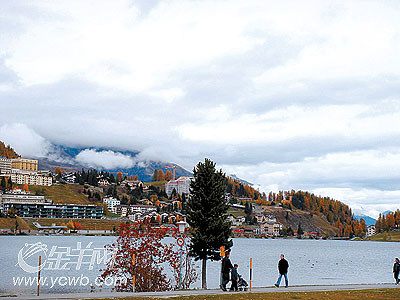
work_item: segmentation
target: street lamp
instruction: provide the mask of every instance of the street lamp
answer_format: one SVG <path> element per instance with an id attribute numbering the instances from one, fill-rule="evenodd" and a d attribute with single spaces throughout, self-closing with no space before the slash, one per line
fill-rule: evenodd
<path id="1" fill-rule="evenodd" d="M 177 222 L 179 232 L 182 234 L 184 234 L 187 224 L 188 223 L 184 221 L 181 221 Z"/>
<path id="2" fill-rule="evenodd" d="M 183 221 L 178 221 L 180 222 L 177 222 L 179 233 L 180 231 L 181 237 L 178 238 L 177 243 L 179 247 L 180 245 L 180 262 L 179 283 L 178 287 L 182 288 L 182 258 L 183 246 L 185 242 L 184 237 L 185 239 L 184 233 L 187 226 L 187 222 Z"/>

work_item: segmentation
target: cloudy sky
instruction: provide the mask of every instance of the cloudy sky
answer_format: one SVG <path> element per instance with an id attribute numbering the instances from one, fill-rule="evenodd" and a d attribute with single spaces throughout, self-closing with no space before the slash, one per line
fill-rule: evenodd
<path id="1" fill-rule="evenodd" d="M 262 191 L 285 189 L 301 189 L 336 198 L 350 205 L 356 213 L 364 212 L 374 216 L 381 210 L 400 208 L 400 1 L 214 1 L 97 0 L 39 1 L 4 0 L 0 6 L 0 140 L 10 143 L 22 154 L 28 156 L 44 156 L 51 143 L 73 146 L 102 147 L 140 151 L 140 158 L 175 162 L 190 170 L 200 160 L 209 157 L 226 171 L 259 185 Z M 80 153 L 82 159 L 96 159 L 99 153 Z M 126 164 L 125 158 L 117 155 L 112 162 Z M 111 158 L 113 152 L 103 154 Z"/>

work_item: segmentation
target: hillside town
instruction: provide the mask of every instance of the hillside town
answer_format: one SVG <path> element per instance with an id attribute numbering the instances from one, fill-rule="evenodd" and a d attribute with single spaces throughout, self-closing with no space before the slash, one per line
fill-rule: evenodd
<path id="1" fill-rule="evenodd" d="M 123 222 L 133 222 L 144 221 L 157 226 L 176 226 L 177 222 L 186 221 L 186 204 L 190 196 L 190 185 L 193 178 L 186 176 L 175 177 L 170 171 L 155 170 L 152 182 L 145 183 L 136 176 L 129 176 L 120 172 L 111 173 L 97 170 L 66 171 L 58 167 L 53 171 L 39 170 L 38 160 L 18 157 L 14 158 L 0 157 L 0 214 L 5 217 L 16 216 L 32 220 L 49 219 L 61 220 L 86 219 L 119 220 Z M 336 210 L 347 214 L 345 207 L 337 206 L 337 202 L 327 199 L 328 205 L 326 217 L 298 212 L 296 209 L 307 211 L 316 209 L 312 207 L 313 195 L 289 192 L 270 193 L 268 196 L 237 180 L 227 177 L 226 186 L 225 201 L 229 206 L 227 219 L 231 224 L 233 236 L 251 236 L 268 237 L 291 236 L 307 238 L 319 238 L 333 236 L 350 236 L 352 229 L 355 235 L 369 237 L 376 234 L 375 224 L 367 226 L 363 223 L 358 225 L 352 221 L 351 225 L 343 226 L 340 222 L 351 222 L 346 217 L 335 219 Z M 74 198 L 53 200 L 53 195 L 45 190 L 49 188 L 57 189 L 62 187 L 78 188 L 75 193 L 77 199 L 88 199 L 78 201 Z M 324 213 L 325 206 L 321 206 L 320 211 Z M 13 228 L 0 228 L 7 231 Z M 341 232 L 337 233 L 336 224 Z"/>
<path id="2" fill-rule="evenodd" d="M 183 176 L 166 181 L 157 187 L 151 183 L 147 184 L 135 177 L 122 176 L 121 172 L 115 175 L 104 172 L 99 172 L 92 170 L 77 172 L 68 172 L 57 168 L 53 171 L 39 171 L 38 160 L 23 158 L 10 158 L 0 157 L 0 178 L 2 187 L 0 191 L 0 211 L 3 216 L 17 216 L 22 218 L 45 219 L 104 219 L 117 218 L 131 222 L 146 221 L 156 225 L 172 226 L 180 221 L 186 221 L 185 208 L 190 192 L 191 177 Z M 231 205 L 231 212 L 228 217 L 235 234 L 248 233 L 271 236 L 279 236 L 283 227 L 273 215 L 258 213 L 245 213 L 246 208 L 253 210 L 252 199 L 236 197 L 226 192 L 226 201 Z M 29 190 L 33 187 L 50 187 L 59 185 L 83 185 L 83 193 L 87 194 L 88 199 L 93 199 L 93 204 L 59 202 L 55 203 L 49 196 L 40 194 L 36 188 L 36 194 Z M 251 201 L 243 206 L 244 201 Z"/>

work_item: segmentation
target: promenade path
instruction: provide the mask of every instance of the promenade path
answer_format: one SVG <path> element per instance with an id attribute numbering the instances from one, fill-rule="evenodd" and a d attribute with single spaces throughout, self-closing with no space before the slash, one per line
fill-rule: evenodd
<path id="1" fill-rule="evenodd" d="M 132 297 L 152 297 L 165 298 L 177 296 L 198 295 L 208 295 L 225 294 L 230 292 L 224 292 L 218 289 L 200 290 L 177 291 L 157 292 L 150 292 L 130 293 L 126 292 L 122 293 L 110 292 L 86 293 L 51 294 L 42 294 L 38 297 L 33 294 L 18 295 L 8 299 L 18 299 L 22 300 L 39 299 L 89 299 L 94 298 L 98 299 L 105 298 Z M 282 287 L 278 288 L 272 287 L 256 287 L 252 289 L 252 293 L 285 292 L 297 292 L 326 291 L 355 290 L 373 289 L 392 288 L 400 288 L 400 287 L 393 284 L 352 284 L 350 285 L 318 285 L 294 286 L 287 288 Z M 248 291 L 246 292 L 235 292 L 238 293 L 249 293 Z"/>

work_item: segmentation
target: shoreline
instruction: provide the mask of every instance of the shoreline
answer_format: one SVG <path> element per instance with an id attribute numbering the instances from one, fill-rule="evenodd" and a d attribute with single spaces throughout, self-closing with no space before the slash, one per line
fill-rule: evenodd
<path id="1" fill-rule="evenodd" d="M 53 294 L 40 294 L 39 298 L 36 294 L 23 294 L 1 293 L 0 297 L 22 300 L 45 299 L 115 299 L 128 297 L 137 298 L 169 298 L 193 296 L 222 295 L 235 295 L 271 293 L 312 292 L 351 291 L 375 290 L 386 289 L 400 289 L 400 285 L 396 285 L 393 283 L 380 283 L 376 284 L 350 284 L 328 285 L 305 285 L 291 286 L 288 288 L 276 288 L 272 286 L 264 287 L 253 287 L 252 291 L 228 292 L 224 292 L 219 289 L 209 289 L 205 290 L 201 289 L 169 291 L 161 292 L 111 292 L 75 293 Z"/>

